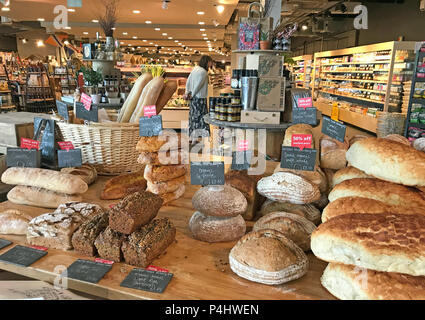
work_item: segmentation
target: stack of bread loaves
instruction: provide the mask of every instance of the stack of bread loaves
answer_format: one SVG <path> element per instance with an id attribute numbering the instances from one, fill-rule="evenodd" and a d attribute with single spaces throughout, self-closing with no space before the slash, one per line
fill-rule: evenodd
<path id="1" fill-rule="evenodd" d="M 317 257 L 330 263 L 326 269 L 321 279 L 322 284 L 335 296 L 342 299 L 425 299 L 425 249 L 424 245 L 425 219 L 425 194 L 416 189 L 425 187 L 425 154 L 403 143 L 390 139 L 368 138 L 355 142 L 347 152 L 347 160 L 350 166 L 334 174 L 333 189 L 329 195 L 330 204 L 324 209 L 322 217 L 323 223 L 313 233 L 311 239 L 311 249 Z"/>
<path id="2" fill-rule="evenodd" d="M 237 240 L 245 234 L 246 228 L 245 219 L 241 216 L 247 211 L 247 200 L 241 192 L 231 186 L 225 185 L 223 186 L 209 186 L 199 189 L 194 195 L 192 199 L 193 207 L 197 210 L 192 216 L 189 223 L 189 227 L 194 237 L 199 240 L 207 242 L 224 242 Z"/>
<path id="3" fill-rule="evenodd" d="M 160 196 L 163 200 L 164 205 L 181 197 L 185 191 L 185 176 L 187 172 L 187 165 L 189 162 L 189 155 L 187 150 L 188 146 L 188 140 L 186 135 L 169 131 L 163 131 L 160 136 L 150 137 L 141 137 L 135 149 L 140 152 L 138 163 L 145 165 L 144 177 L 147 182 L 147 191 L 151 192 Z"/>
<path id="4" fill-rule="evenodd" d="M 57 208 L 60 204 L 73 201 L 82 201 L 81 194 L 85 193 L 88 189 L 88 184 L 78 176 L 71 174 L 59 172 L 51 170 L 35 168 L 23 168 L 11 167 L 2 174 L 1 181 L 6 184 L 16 185 L 7 195 L 9 201 L 13 203 L 48 208 Z"/>

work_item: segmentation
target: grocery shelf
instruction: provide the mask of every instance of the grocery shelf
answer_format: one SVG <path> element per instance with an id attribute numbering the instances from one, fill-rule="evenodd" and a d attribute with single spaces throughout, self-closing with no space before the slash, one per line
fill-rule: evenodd
<path id="1" fill-rule="evenodd" d="M 386 84 L 387 82 L 388 81 L 376 80 L 371 80 L 353 79 L 338 79 L 324 78 L 320 78 L 321 80 L 334 81 L 342 81 L 359 82 L 371 82 L 375 83 Z"/>
<path id="2" fill-rule="evenodd" d="M 392 61 L 390 60 L 381 60 L 383 61 L 378 61 L 360 62 L 347 62 L 339 63 L 323 64 L 319 66 L 329 66 L 346 65 L 351 65 L 374 64 L 388 64 Z"/>
<path id="3" fill-rule="evenodd" d="M 386 94 L 386 91 L 382 90 L 375 90 L 359 88 L 351 87 L 334 87 L 330 86 L 322 85 L 322 87 L 335 88 L 345 89 L 350 90 L 355 90 L 367 92 L 382 94 Z"/>
<path id="4" fill-rule="evenodd" d="M 416 127 L 420 128 L 425 129 L 425 123 L 415 123 L 409 122 L 409 127 Z"/>
<path id="5" fill-rule="evenodd" d="M 352 71 L 354 70 L 346 71 L 337 71 L 339 70 L 334 71 L 322 70 L 321 73 L 367 73 L 369 74 L 375 72 L 373 71 Z"/>
<path id="6" fill-rule="evenodd" d="M 365 98 L 357 97 L 350 96 L 346 95 L 339 94 L 327 92 L 328 91 L 318 90 L 320 92 L 329 94 L 338 96 L 345 97 L 353 99 L 360 100 L 384 105 L 383 104 L 386 102 L 374 100 Z"/>

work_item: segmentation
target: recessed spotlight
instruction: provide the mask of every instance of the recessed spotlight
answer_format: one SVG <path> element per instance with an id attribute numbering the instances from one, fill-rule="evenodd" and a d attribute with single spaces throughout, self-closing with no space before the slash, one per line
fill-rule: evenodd
<path id="1" fill-rule="evenodd" d="M 160 28 L 156 28 L 153 30 L 157 31 L 160 31 Z"/>
<path id="2" fill-rule="evenodd" d="M 174 38 L 172 37 L 168 37 L 169 40 L 170 38 L 170 40 Z"/>
<path id="3" fill-rule="evenodd" d="M 180 41 L 176 40 L 173 42 L 177 43 Z"/>
<path id="4" fill-rule="evenodd" d="M 196 13 L 199 15 L 204 15 L 205 13 L 206 12 L 200 11 Z"/>
<path id="5" fill-rule="evenodd" d="M 202 38 L 205 40 L 208 40 L 208 38 L 206 37 Z"/>
<path id="6" fill-rule="evenodd" d="M 123 45 L 125 43 L 121 41 L 120 44 Z"/>
<path id="7" fill-rule="evenodd" d="M 139 10 L 133 10 L 132 12 L 135 14 L 139 14 L 142 12 Z"/>
<path id="8" fill-rule="evenodd" d="M 41 22 L 45 21 L 45 19 L 43 18 L 38 18 L 37 20 Z"/>
<path id="9" fill-rule="evenodd" d="M 75 12 L 75 9 L 71 8 L 67 9 L 68 12 Z"/>
<path id="10" fill-rule="evenodd" d="M 153 43 L 151 42 L 148 44 L 153 45 Z"/>
<path id="11" fill-rule="evenodd" d="M 223 13 L 224 9 L 225 9 L 223 5 L 218 5 L 217 8 L 218 13 L 221 13 L 219 14 Z"/>
<path id="12" fill-rule="evenodd" d="M 204 25 L 205 23 L 206 22 L 201 22 L 203 21 L 197 23 L 200 25 Z"/>
<path id="13" fill-rule="evenodd" d="M 167 33 L 162 33 L 163 36 L 167 36 Z"/>
<path id="14" fill-rule="evenodd" d="M 158 45 L 156 44 L 153 46 L 158 47 Z"/>
<path id="15" fill-rule="evenodd" d="M 100 20 L 93 19 L 92 22 L 94 23 L 98 23 L 99 21 Z"/>
<path id="16" fill-rule="evenodd" d="M 143 42 L 147 42 L 147 40 L 142 40 Z"/>
<path id="17" fill-rule="evenodd" d="M 208 35 L 206 34 L 202 34 L 202 36 L 206 37 Z"/>
<path id="18" fill-rule="evenodd" d="M 2 7 L 1 11 L 8 12 L 6 11 L 10 11 L 10 8 L 8 7 Z"/>
<path id="19" fill-rule="evenodd" d="M 130 47 L 133 45 L 129 44 L 127 45 Z"/>
<path id="20" fill-rule="evenodd" d="M 201 28 L 200 31 L 203 32 L 206 30 L 203 28 Z"/>
<path id="21" fill-rule="evenodd" d="M 145 21 L 146 24 L 151 24 L 153 22 L 149 21 Z"/>
<path id="22" fill-rule="evenodd" d="M 131 37 L 134 39 L 135 39 L 139 38 L 136 36 Z"/>
<path id="23" fill-rule="evenodd" d="M 126 32 L 121 33 L 124 35 L 128 35 L 128 33 Z"/>

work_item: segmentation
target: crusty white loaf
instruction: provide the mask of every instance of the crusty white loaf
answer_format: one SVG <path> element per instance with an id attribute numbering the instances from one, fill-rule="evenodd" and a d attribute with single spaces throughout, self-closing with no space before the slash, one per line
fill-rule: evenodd
<path id="1" fill-rule="evenodd" d="M 28 227 L 28 224 L 32 217 L 17 210 L 7 210 L 0 213 L 0 234 L 25 235 Z"/>
<path id="2" fill-rule="evenodd" d="M 348 140 L 343 143 L 335 139 L 333 139 L 327 136 L 323 136 L 320 140 L 320 164 L 321 168 L 326 168 L 331 169 L 338 170 L 346 166 L 346 152 L 349 147 Z"/>
<path id="3" fill-rule="evenodd" d="M 82 195 L 72 195 L 62 194 L 50 191 L 44 189 L 24 186 L 17 186 L 8 192 L 7 198 L 11 202 L 17 204 L 39 207 L 48 208 L 57 208 L 61 204 L 68 202 L 82 202 Z"/>
<path id="4" fill-rule="evenodd" d="M 336 186 L 338 184 L 346 180 L 348 180 L 356 178 L 373 178 L 373 177 L 354 167 L 350 166 L 347 167 L 339 170 L 333 175 L 332 180 L 333 178 L 332 184 L 332 188 Z"/>
<path id="5" fill-rule="evenodd" d="M 407 214 L 383 214 L 348 214 L 332 218 L 318 227 L 311 236 L 311 249 L 317 258 L 329 262 L 334 262 L 352 265 L 383 272 L 394 272 L 408 274 L 415 276 L 425 276 L 425 215 Z"/>
<path id="6" fill-rule="evenodd" d="M 88 189 L 88 185 L 82 179 L 77 176 L 47 169 L 31 168 L 23 168 L 11 167 L 4 172 L 1 179 L 3 183 L 13 185 L 20 185 L 41 188 L 59 193 L 70 194 L 84 194 Z"/>
<path id="7" fill-rule="evenodd" d="M 409 275 L 397 273 L 380 272 L 343 264 L 329 263 L 321 278 L 321 283 L 331 294 L 340 299 L 345 300 L 425 300 L 425 277 L 414 277 Z"/>
<path id="8" fill-rule="evenodd" d="M 425 196 L 418 190 L 401 185 L 372 178 L 357 178 L 355 179 L 346 180 L 336 185 L 329 195 L 329 201 L 331 202 L 343 197 L 363 197 L 378 200 L 390 205 L 412 206 L 425 207 Z"/>
<path id="9" fill-rule="evenodd" d="M 283 168 L 281 168 L 280 163 L 275 167 L 274 173 L 279 172 L 289 172 L 300 176 L 304 178 L 314 184 L 317 185 L 321 193 L 327 192 L 328 186 L 327 180 L 326 176 L 319 166 L 316 166 L 314 171 L 295 170 Z"/>
<path id="10" fill-rule="evenodd" d="M 346 157 L 348 162 L 353 166 L 361 170 L 370 175 L 383 180 L 409 186 L 425 186 L 425 153 L 418 151 L 413 148 L 403 144 L 386 139 L 374 138 L 369 138 L 356 142 L 348 151 Z"/>

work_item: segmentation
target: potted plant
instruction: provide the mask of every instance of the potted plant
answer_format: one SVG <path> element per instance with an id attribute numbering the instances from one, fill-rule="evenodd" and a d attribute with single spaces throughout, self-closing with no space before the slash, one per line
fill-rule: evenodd
<path id="1" fill-rule="evenodd" d="M 261 31 L 260 34 L 260 49 L 263 50 L 270 50 L 272 45 L 272 43 L 269 38 L 269 32 L 265 32 Z"/>
<path id="2" fill-rule="evenodd" d="M 101 72 L 96 71 L 91 68 L 82 67 L 81 72 L 83 73 L 84 79 L 88 84 L 89 88 L 87 88 L 88 92 L 91 96 L 93 105 L 94 104 L 99 104 L 101 96 L 98 92 L 98 85 L 102 83 L 103 81 L 103 77 Z"/>

